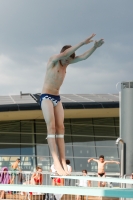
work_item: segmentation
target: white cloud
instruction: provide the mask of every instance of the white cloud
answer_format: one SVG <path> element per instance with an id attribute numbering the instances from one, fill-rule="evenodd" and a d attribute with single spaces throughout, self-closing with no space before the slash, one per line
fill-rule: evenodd
<path id="1" fill-rule="evenodd" d="M 1 32 L 0 33 L 0 95 L 5 94 L 9 94 L 19 93 L 20 91 L 33 93 L 40 92 L 42 88 L 47 62 L 50 56 L 54 54 L 58 54 L 62 46 L 69 44 L 73 45 L 81 41 L 93 32 L 97 34 L 95 38 L 99 39 L 103 37 L 105 40 L 105 44 L 100 48 L 86 61 L 69 66 L 67 72 L 65 80 L 61 89 L 61 93 L 100 93 L 115 92 L 115 84 L 120 81 L 132 79 L 133 69 L 133 58 L 132 54 L 133 38 L 133 28 L 132 23 L 133 15 L 132 13 L 133 1 L 129 0 L 125 2 L 120 0 L 113 0 L 108 2 L 105 0 L 96 1 L 92 0 L 85 0 L 77 2 L 77 0 L 69 1 L 65 1 L 59 0 L 58 5 L 55 1 L 41 0 L 38 2 L 31 0 L 13 0 L 7 3 L 6 1 L 0 0 L 1 4 L 0 9 L 1 16 L 0 21 Z M 92 46 L 93 44 L 89 46 L 85 46 L 78 50 L 76 54 L 82 53 Z"/>

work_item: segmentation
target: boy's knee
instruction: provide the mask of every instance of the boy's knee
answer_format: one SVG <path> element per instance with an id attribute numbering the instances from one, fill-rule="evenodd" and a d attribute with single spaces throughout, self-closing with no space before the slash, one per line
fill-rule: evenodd
<path id="1" fill-rule="evenodd" d="M 47 125 L 48 132 L 51 133 L 55 133 L 55 129 L 56 130 L 54 125 L 52 124 L 48 124 L 50 125 Z"/>
<path id="2" fill-rule="evenodd" d="M 57 124 L 56 129 L 57 134 L 58 132 L 62 132 L 63 134 L 64 130 L 64 125 L 62 124 L 63 125 L 58 125 Z"/>

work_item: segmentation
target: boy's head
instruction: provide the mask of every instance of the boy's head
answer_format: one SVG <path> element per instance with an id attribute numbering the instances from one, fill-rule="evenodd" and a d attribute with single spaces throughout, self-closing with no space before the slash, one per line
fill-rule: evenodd
<path id="1" fill-rule="evenodd" d="M 65 51 L 67 49 L 73 46 L 69 45 L 66 45 L 64 46 L 63 46 L 60 52 L 61 53 Z M 72 55 L 69 56 L 74 59 L 75 58 L 75 54 L 74 52 Z"/>
<path id="2" fill-rule="evenodd" d="M 61 58 L 60 63 L 62 66 L 66 66 L 70 64 L 71 63 L 71 59 L 72 61 L 75 57 L 75 53 L 74 53 L 67 58 L 62 59 Z M 61 49 L 60 53 L 64 52 L 65 50 L 71 47 L 71 45 L 66 45 Z"/>
<path id="3" fill-rule="evenodd" d="M 69 165 L 70 164 L 70 160 L 66 160 L 66 164 Z"/>
<path id="4" fill-rule="evenodd" d="M 17 158 L 16 162 L 17 161 L 19 164 L 20 162 L 20 158 Z"/>
<path id="5" fill-rule="evenodd" d="M 82 170 L 83 177 L 84 176 L 88 175 L 87 174 L 87 170 Z"/>
<path id="6" fill-rule="evenodd" d="M 102 155 L 99 156 L 99 160 L 102 164 L 104 161 L 104 156 Z"/>

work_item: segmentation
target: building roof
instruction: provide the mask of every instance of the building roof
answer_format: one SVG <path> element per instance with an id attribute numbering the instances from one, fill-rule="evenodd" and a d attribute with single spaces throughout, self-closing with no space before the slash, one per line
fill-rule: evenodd
<path id="1" fill-rule="evenodd" d="M 118 94 L 60 94 L 64 110 L 65 116 L 65 118 L 78 118 L 103 117 L 118 117 L 119 115 L 119 98 Z M 12 120 L 39 119 L 43 119 L 42 110 L 41 112 L 40 103 L 40 95 L 42 94 L 29 94 L 31 93 L 24 94 L 20 93 L 20 95 L 0 96 L 0 120 Z"/>
<path id="2" fill-rule="evenodd" d="M 119 98 L 118 94 L 60 94 L 64 109 L 73 109 L 94 108 L 118 108 L 119 106 Z M 20 95 L 0 96 L 0 112 L 8 111 L 27 110 L 40 110 L 40 106 L 39 102 L 40 96 L 42 94 L 23 94 L 21 93 Z"/>

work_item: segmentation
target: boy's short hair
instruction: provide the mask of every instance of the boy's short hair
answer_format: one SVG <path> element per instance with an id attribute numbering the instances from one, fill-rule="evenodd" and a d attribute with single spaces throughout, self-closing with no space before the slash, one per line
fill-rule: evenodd
<path id="1" fill-rule="evenodd" d="M 102 158 L 104 159 L 104 155 L 100 155 L 99 158 L 99 159 Z"/>
<path id="2" fill-rule="evenodd" d="M 20 157 L 19 159 L 18 157 L 16 161 L 20 161 Z"/>
<path id="3" fill-rule="evenodd" d="M 82 170 L 83 173 L 84 171 L 87 175 L 87 170 Z"/>
<path id="4" fill-rule="evenodd" d="M 66 45 L 64 46 L 63 46 L 60 52 L 61 53 L 65 51 L 67 49 L 73 46 L 69 45 Z M 74 59 L 75 58 L 75 54 L 74 52 L 72 55 L 69 56 Z"/>
<path id="5" fill-rule="evenodd" d="M 70 164 L 70 160 L 66 160 L 66 164 L 70 165 L 68 164 Z"/>

